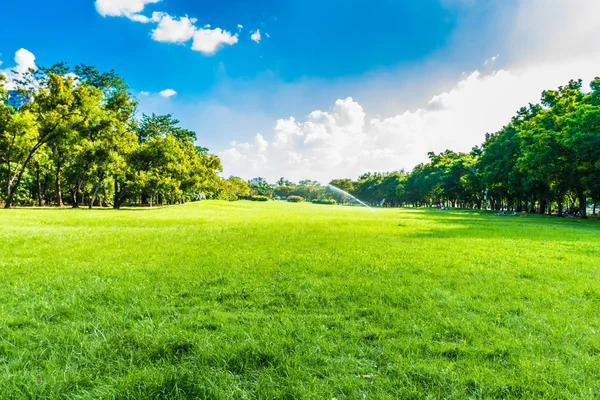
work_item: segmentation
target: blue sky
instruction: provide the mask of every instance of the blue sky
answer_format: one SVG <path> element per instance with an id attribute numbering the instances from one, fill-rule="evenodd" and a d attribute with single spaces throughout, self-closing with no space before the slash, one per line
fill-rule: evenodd
<path id="1" fill-rule="evenodd" d="M 410 169 L 428 153 L 450 147 L 463 151 L 480 143 L 487 130 L 498 129 L 522 103 L 537 100 L 540 91 L 572 77 L 590 78 L 594 75 L 597 53 L 586 44 L 599 33 L 594 17 L 600 10 L 595 0 L 501 0 L 304 0 L 200 0 L 64 0 L 59 4 L 38 0 L 2 4 L 2 13 L 9 16 L 0 26 L 0 70 L 7 71 L 17 63 L 47 65 L 57 61 L 92 64 L 103 70 L 113 69 L 124 78 L 140 101 L 140 112 L 173 113 L 187 127 L 198 132 L 199 142 L 222 156 L 226 174 L 277 176 L 326 180 L 334 176 L 352 176 L 368 170 Z M 469 107 L 480 115 L 467 123 Z"/>
<path id="2" fill-rule="evenodd" d="M 65 0 L 58 6 L 52 2 L 32 0 L 25 6 L 23 2 L 8 2 L 2 6 L 3 14 L 15 16 L 4 20 L 0 27 L 2 53 L 6 56 L 23 47 L 35 53 L 38 65 L 46 65 L 61 59 L 73 63 L 83 62 L 118 71 L 134 89 L 141 91 L 158 91 L 167 86 L 177 88 L 178 93 L 197 95 L 206 92 L 222 79 L 224 67 L 228 78 L 251 78 L 268 70 L 284 81 L 292 81 L 304 77 L 330 78 L 359 75 L 375 68 L 393 66 L 421 58 L 443 46 L 456 21 L 456 11 L 442 6 L 437 0 L 401 1 L 352 1 L 342 0 L 314 1 L 278 0 L 244 1 L 240 0 L 210 1 L 167 0 L 147 5 L 141 14 L 150 15 L 155 11 L 165 12 L 173 16 L 187 16 L 198 19 L 196 25 L 201 27 L 206 24 L 236 33 L 238 24 L 244 25 L 237 44 L 208 57 L 200 53 L 192 51 L 185 45 L 159 43 L 150 39 L 151 25 L 131 22 L 128 18 L 103 17 L 96 10 L 93 0 Z M 262 32 L 262 40 L 258 45 L 250 40 L 251 32 L 258 29 Z"/>

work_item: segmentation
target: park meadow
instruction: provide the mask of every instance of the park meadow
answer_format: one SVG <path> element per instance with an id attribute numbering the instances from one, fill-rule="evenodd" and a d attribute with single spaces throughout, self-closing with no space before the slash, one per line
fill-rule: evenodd
<path id="1" fill-rule="evenodd" d="M 600 394 L 600 221 L 516 213 L 497 215 L 494 211 L 423 208 L 378 208 L 375 213 L 361 207 L 283 202 L 206 201 L 162 208 L 88 209 L 18 209 L 0 211 L 0 398 L 97 399 L 288 399 L 305 398 L 334 399 L 598 398 Z"/>

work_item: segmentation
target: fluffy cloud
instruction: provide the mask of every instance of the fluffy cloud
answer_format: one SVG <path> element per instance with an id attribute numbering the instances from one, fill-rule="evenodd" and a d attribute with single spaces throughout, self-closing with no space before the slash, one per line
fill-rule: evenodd
<path id="1" fill-rule="evenodd" d="M 365 114 L 361 106 L 351 98 L 337 101 L 331 111 L 315 111 L 309 114 L 303 122 L 297 121 L 294 117 L 278 120 L 275 125 L 270 142 L 261 135 L 257 135 L 252 142 L 242 143 L 232 142 L 232 147 L 219 154 L 226 166 L 232 167 L 225 172 L 246 176 L 269 170 L 271 178 L 285 170 L 286 175 L 299 179 L 308 175 L 321 177 L 329 171 L 346 168 L 357 162 L 359 157 L 368 158 L 371 153 L 363 151 L 369 140 L 365 127 Z"/>
<path id="2" fill-rule="evenodd" d="M 206 55 L 211 55 L 217 52 L 223 45 L 232 45 L 238 42 L 238 34 L 233 35 L 229 32 L 216 27 L 215 29 L 199 29 L 194 33 L 193 38 L 192 50 L 200 52 Z"/>
<path id="3" fill-rule="evenodd" d="M 435 81 L 444 88 L 428 99 L 406 100 L 425 91 L 397 90 L 391 93 L 385 85 L 404 81 L 392 72 L 362 78 L 370 84 L 368 91 L 353 90 L 361 85 L 354 82 L 341 88 L 328 84 L 331 93 L 354 93 L 357 97 L 337 101 L 330 110 L 316 110 L 301 118 L 293 117 L 277 120 L 272 130 L 262 137 L 268 143 L 264 151 L 257 151 L 255 140 L 245 143 L 234 142 L 227 150 L 221 152 L 225 173 L 245 177 L 264 176 L 273 181 L 281 176 L 294 180 L 309 178 L 326 182 L 335 177 L 355 178 L 366 171 L 390 171 L 404 168 L 410 170 L 419 163 L 427 160 L 427 152 L 449 149 L 466 152 L 483 142 L 486 133 L 497 131 L 508 122 L 518 109 L 530 102 L 537 103 L 543 90 L 566 84 L 571 79 L 582 78 L 586 84 L 600 73 L 600 47 L 591 45 L 600 34 L 600 25 L 596 21 L 600 8 L 600 2 L 593 0 L 521 0 L 515 4 L 500 3 L 494 6 L 493 20 L 488 21 L 483 32 L 480 21 L 457 34 L 451 48 L 446 49 L 447 53 L 462 57 L 471 43 L 474 32 L 487 39 L 477 51 L 493 56 L 487 60 L 481 59 L 481 67 L 459 76 L 452 72 L 455 81 Z M 425 72 L 409 72 L 410 79 L 422 82 L 423 89 L 440 74 L 448 75 L 451 70 L 422 63 L 413 67 Z M 362 107 L 374 98 L 386 98 L 376 107 Z M 469 4 L 477 6 L 476 2 L 453 0 L 445 2 Z M 434 57 L 428 62 L 437 65 L 447 62 Z"/>
<path id="4" fill-rule="evenodd" d="M 35 60 L 36 58 L 33 53 L 21 47 L 15 54 L 14 60 L 16 64 L 15 70 L 20 73 L 24 73 L 30 69 L 35 69 L 36 67 Z"/>
<path id="5" fill-rule="evenodd" d="M 212 55 L 225 45 L 232 45 L 238 43 L 238 34 L 233 34 L 220 28 L 211 29 L 211 24 L 205 24 L 203 28 L 197 29 L 194 24 L 198 21 L 194 18 L 184 17 L 177 18 L 163 12 L 154 12 L 150 18 L 141 14 L 146 4 L 157 3 L 162 0 L 96 0 L 95 4 L 97 12 L 103 16 L 124 16 L 135 22 L 146 23 L 157 23 L 156 28 L 152 30 L 151 35 L 152 39 L 159 42 L 174 43 L 184 43 L 193 38 L 192 50 L 200 52 L 206 55 Z M 260 32 L 256 30 L 251 39 L 260 42 Z M 243 29 L 242 25 L 238 25 L 238 30 Z"/>
<path id="6" fill-rule="evenodd" d="M 95 6 L 98 13 L 103 16 L 125 16 L 132 19 L 136 18 L 141 19 L 146 18 L 142 16 L 137 16 L 144 8 L 146 4 L 150 4 L 157 3 L 162 0 L 95 0 Z"/>
<path id="7" fill-rule="evenodd" d="M 251 36 L 251 40 L 252 40 L 257 43 L 259 43 L 261 40 L 261 35 L 260 30 L 256 30 Z"/>
<path id="8" fill-rule="evenodd" d="M 160 92 L 159 91 L 160 96 L 167 98 L 173 97 L 173 96 L 177 95 L 177 92 L 172 89 L 166 89 Z"/>
<path id="9" fill-rule="evenodd" d="M 175 43 L 183 43 L 188 41 L 193 37 L 196 30 L 194 24 L 197 20 L 193 18 L 183 17 L 176 19 L 167 14 L 163 14 L 158 24 L 157 28 L 152 31 L 152 37 L 155 41 Z"/>
<path id="10" fill-rule="evenodd" d="M 37 67 L 35 63 L 36 58 L 33 53 L 28 50 L 21 48 L 15 54 L 14 58 L 15 66 L 0 71 L 7 79 L 5 86 L 8 90 L 14 88 L 14 84 L 13 81 L 17 76 L 26 72 L 30 69 L 36 69 Z M 0 61 L 0 65 L 2 64 Z"/>
<path id="11" fill-rule="evenodd" d="M 148 23 L 152 22 L 157 23 L 161 21 L 161 20 L 166 14 L 162 12 L 153 12 L 152 16 L 151 17 L 147 17 L 143 15 L 139 14 L 134 14 L 127 17 L 133 21 L 143 23 Z"/>
<path id="12" fill-rule="evenodd" d="M 580 60 L 572 60 L 559 63 L 540 63 L 523 68 L 501 69 L 487 74 L 477 71 L 465 75 L 448 91 L 440 93 L 414 111 L 408 110 L 386 118 L 368 118 L 360 104 L 352 98 L 336 101 L 330 111 L 313 110 L 302 122 L 293 117 L 277 120 L 270 136 L 260 138 L 267 143 L 259 147 L 256 139 L 249 143 L 232 142 L 232 147 L 220 153 L 226 173 L 246 177 L 265 176 L 272 180 L 282 176 L 295 180 L 310 178 L 326 182 L 335 177 L 355 177 L 364 172 L 373 171 L 411 170 L 415 165 L 426 160 L 428 151 L 440 152 L 448 148 L 468 152 L 473 146 L 481 144 L 487 132 L 495 132 L 505 125 L 520 107 L 530 102 L 538 102 L 541 92 L 547 88 L 555 88 L 573 78 L 574 71 L 588 83 L 596 75 L 600 57 L 587 57 Z"/>

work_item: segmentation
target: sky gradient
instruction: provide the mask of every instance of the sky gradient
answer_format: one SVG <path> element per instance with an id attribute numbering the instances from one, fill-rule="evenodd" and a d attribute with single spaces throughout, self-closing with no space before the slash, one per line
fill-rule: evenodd
<path id="1" fill-rule="evenodd" d="M 600 26 L 595 19 L 600 13 L 600 3 L 594 0 L 505 0 L 373 0 L 369 1 L 215 0 L 65 0 L 58 5 L 39 0 L 2 4 L 2 13 L 9 16 L 0 27 L 0 69 L 10 76 L 10 69 L 61 62 L 94 64 L 101 70 L 113 69 L 124 78 L 139 101 L 140 113 L 172 113 L 185 127 L 198 132 L 199 143 L 222 157 L 225 175 L 264 176 L 272 180 L 283 176 L 292 180 L 310 178 L 325 182 L 334 177 L 356 178 L 362 172 L 407 169 L 426 159 L 427 152 L 450 148 L 464 152 L 481 143 L 486 133 L 500 129 L 521 105 L 538 101 L 540 92 L 579 77 L 587 81 L 600 74 L 600 48 L 589 45 L 600 37 Z"/>

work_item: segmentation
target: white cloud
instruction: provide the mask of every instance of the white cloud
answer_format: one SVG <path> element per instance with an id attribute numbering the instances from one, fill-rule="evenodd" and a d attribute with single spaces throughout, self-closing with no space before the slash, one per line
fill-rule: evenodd
<path id="1" fill-rule="evenodd" d="M 521 0 L 514 16 L 513 26 L 507 35 L 509 40 L 508 44 L 509 48 L 514 48 L 519 55 L 526 59 L 536 58 L 553 59 L 557 57 L 564 58 L 572 56 L 580 56 L 585 53 L 596 53 L 600 52 L 600 46 L 593 46 L 600 34 L 600 25 L 597 20 L 600 13 L 600 2 L 596 0 Z"/>
<path id="2" fill-rule="evenodd" d="M 36 67 L 35 60 L 36 58 L 33 53 L 21 47 L 15 54 L 14 60 L 16 64 L 15 70 L 20 73 L 26 72 L 30 69 L 35 69 Z"/>
<path id="3" fill-rule="evenodd" d="M 143 23 L 147 23 L 152 22 L 152 19 L 148 17 L 141 14 L 134 14 L 129 16 L 129 18 L 133 21 Z"/>
<path id="4" fill-rule="evenodd" d="M 211 55 L 215 53 L 224 45 L 232 45 L 238 42 L 238 34 L 233 34 L 220 28 L 210 29 L 212 25 L 206 24 L 199 30 L 195 26 L 197 19 L 186 16 L 178 18 L 163 12 L 154 12 L 150 18 L 140 13 L 144 10 L 146 5 L 160 2 L 162 0 L 95 0 L 96 11 L 103 16 L 124 16 L 135 22 L 145 23 L 158 23 L 157 27 L 151 32 L 152 39 L 159 42 L 174 43 L 184 43 L 193 38 L 192 50 L 200 52 L 206 55 Z M 260 41 L 260 32 L 257 31 L 251 38 L 256 41 Z M 239 24 L 237 28 L 241 31 L 243 26 Z M 258 33 L 258 39 L 254 38 Z"/>
<path id="5" fill-rule="evenodd" d="M 254 145 L 256 149 L 259 153 L 263 153 L 268 149 L 269 145 L 269 143 L 264 139 L 262 135 L 258 133 L 255 137 L 254 144 Z"/>
<path id="6" fill-rule="evenodd" d="M 600 46 L 591 45 L 600 34 L 600 25 L 596 20 L 600 12 L 600 2 L 593 0 L 520 0 L 516 7 L 505 3 L 494 4 L 493 18 L 469 27 L 458 34 L 451 47 L 412 67 L 408 73 L 378 72 L 345 83 L 320 81 L 312 84 L 312 90 L 317 91 L 324 87 L 331 93 L 354 94 L 361 102 L 351 98 L 337 101 L 331 110 L 310 112 L 305 118 L 292 117 L 276 120 L 271 132 L 263 129 L 263 138 L 267 143 L 265 150 L 259 152 L 254 139 L 244 144 L 235 142 L 220 154 L 227 175 L 232 174 L 244 177 L 264 176 L 273 181 L 281 176 L 294 180 L 310 178 L 326 182 L 335 177 L 355 178 L 366 171 L 390 171 L 402 168 L 410 170 L 417 164 L 427 160 L 427 152 L 449 149 L 466 152 L 483 142 L 486 132 L 495 132 L 508 123 L 517 110 L 530 102 L 537 103 L 543 90 L 566 84 L 571 79 L 582 78 L 585 84 L 600 74 Z M 424 90 L 416 90 L 398 75 L 407 77 L 423 86 L 432 81 L 441 86 L 429 100 L 418 98 Z M 471 72 L 461 76 L 451 71 L 465 68 L 467 60 L 481 58 L 481 54 L 497 54 L 487 60 L 480 71 L 472 63 Z M 483 46 L 477 47 L 477 54 L 467 54 L 463 49 L 469 49 L 474 32 L 481 32 Z M 449 54 L 462 59 L 460 65 L 440 66 Z M 311 90 L 310 83 L 300 82 L 295 94 L 303 95 L 303 90 Z M 451 74 L 453 82 L 438 76 Z M 286 99 L 295 105 L 288 91 Z M 389 91 L 388 86 L 396 87 L 396 91 Z M 369 90 L 358 89 L 369 85 Z M 373 97 L 378 105 L 373 107 Z M 385 97 L 385 103 L 378 100 Z"/>
<path id="7" fill-rule="evenodd" d="M 495 64 L 499 57 L 499 55 L 494 55 L 496 56 L 491 57 L 485 61 L 484 65 L 491 65 Z"/>
<path id="8" fill-rule="evenodd" d="M 167 14 L 164 14 L 161 19 L 156 29 L 152 31 L 152 38 L 157 41 L 161 42 L 178 43 L 183 43 L 188 41 L 193 37 L 196 30 L 194 24 L 197 20 L 193 18 L 183 17 L 176 19 Z"/>
<path id="9" fill-rule="evenodd" d="M 160 92 L 159 91 L 160 96 L 167 98 L 169 98 L 173 96 L 177 95 L 177 92 L 172 89 L 166 89 Z"/>
<path id="10" fill-rule="evenodd" d="M 151 93 L 146 91 L 142 91 L 138 94 L 141 96 L 149 96 L 150 94 Z"/>
<path id="11" fill-rule="evenodd" d="M 243 25 L 239 24 L 238 23 L 237 27 L 240 31 L 241 30 L 243 29 Z"/>
<path id="12" fill-rule="evenodd" d="M 157 3 L 162 0 L 95 0 L 95 7 L 98 13 L 103 16 L 125 16 L 134 20 L 142 20 L 147 17 L 139 16 L 135 16 L 143 10 L 146 4 L 150 4 Z"/>
<path id="13" fill-rule="evenodd" d="M 353 99 L 337 100 L 331 111 L 314 110 L 302 122 L 293 117 L 277 120 L 271 135 L 264 138 L 266 145 L 258 146 L 256 140 L 250 143 L 233 143 L 231 148 L 221 153 L 226 174 L 245 176 L 258 175 L 276 179 L 284 171 L 287 178 L 297 180 L 307 177 L 325 182 L 335 177 L 355 178 L 363 172 L 374 171 L 410 170 L 417 164 L 426 160 L 428 151 L 439 152 L 449 148 L 458 151 L 468 152 L 473 146 L 481 144 L 486 132 L 495 132 L 505 125 L 520 107 L 530 102 L 538 102 L 542 90 L 565 84 L 570 78 L 579 77 L 590 82 L 597 72 L 600 57 L 567 60 L 562 63 L 542 63 L 509 70 L 500 70 L 487 74 L 475 71 L 460 79 L 451 90 L 438 94 L 416 111 L 405 111 L 386 118 L 379 117 L 368 119 L 361 105 Z"/>
<path id="14" fill-rule="evenodd" d="M 130 15 L 127 17 L 133 21 L 143 23 L 148 23 L 152 22 L 157 23 L 161 21 L 161 20 L 166 14 L 162 12 L 153 12 L 151 17 L 148 17 L 141 14 L 136 14 Z"/>
<path id="15" fill-rule="evenodd" d="M 5 88 L 10 89 L 14 89 L 14 79 L 18 79 L 19 75 L 26 73 L 30 69 L 36 69 L 37 67 L 35 63 L 36 58 L 34 54 L 28 50 L 22 48 L 15 52 L 14 58 L 15 66 L 0 70 L 0 73 L 4 75 L 7 79 L 5 83 Z"/>
<path id="16" fill-rule="evenodd" d="M 238 34 L 233 35 L 229 32 L 216 27 L 215 29 L 199 29 L 194 33 L 193 38 L 192 50 L 200 52 L 206 55 L 211 55 L 215 53 L 224 45 L 232 45 L 238 42 Z"/>
<path id="17" fill-rule="evenodd" d="M 269 33 L 265 33 L 265 35 L 267 38 L 271 38 L 270 34 Z"/>
<path id="18" fill-rule="evenodd" d="M 254 42 L 259 43 L 261 40 L 261 35 L 260 30 L 257 29 L 256 31 L 252 33 L 251 38 Z"/>

